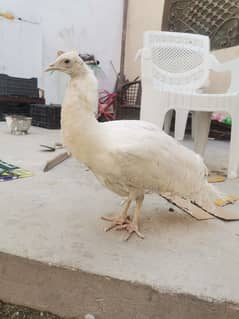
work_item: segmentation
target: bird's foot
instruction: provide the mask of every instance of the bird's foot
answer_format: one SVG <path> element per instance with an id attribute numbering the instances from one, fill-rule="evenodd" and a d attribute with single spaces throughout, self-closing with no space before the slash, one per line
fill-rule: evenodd
<path id="1" fill-rule="evenodd" d="M 125 241 L 128 241 L 134 233 L 139 237 L 139 238 L 144 239 L 144 235 L 139 231 L 139 228 L 137 224 L 133 224 L 135 223 L 129 221 L 129 222 L 122 225 L 116 227 L 115 229 L 118 230 L 125 230 L 129 233 L 128 234 L 125 239 Z"/>
<path id="2" fill-rule="evenodd" d="M 124 229 L 123 226 L 128 224 L 129 222 L 130 224 L 130 217 L 128 216 L 125 218 L 121 216 L 117 217 L 104 217 L 103 215 L 102 220 L 107 221 L 112 223 L 111 226 L 110 226 L 106 228 L 105 229 L 106 232 L 110 231 L 114 229 L 115 230 L 119 230 Z"/>

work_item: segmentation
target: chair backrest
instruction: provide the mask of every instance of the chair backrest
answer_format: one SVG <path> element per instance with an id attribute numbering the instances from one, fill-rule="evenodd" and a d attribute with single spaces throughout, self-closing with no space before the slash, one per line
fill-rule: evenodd
<path id="1" fill-rule="evenodd" d="M 177 91 L 194 91 L 204 85 L 208 78 L 209 70 L 209 64 L 210 42 L 207 36 L 183 33 L 156 31 L 147 31 L 144 35 L 144 48 L 149 49 L 150 51 L 150 57 L 152 65 L 152 76 L 153 84 L 162 90 Z"/>

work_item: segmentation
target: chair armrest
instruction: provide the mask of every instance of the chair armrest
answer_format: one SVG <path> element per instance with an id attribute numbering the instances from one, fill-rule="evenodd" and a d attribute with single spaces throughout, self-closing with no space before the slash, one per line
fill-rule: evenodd
<path id="1" fill-rule="evenodd" d="M 149 93 L 152 94 L 154 100 L 158 100 L 162 102 L 160 103 L 176 109 L 182 109 L 192 111 L 206 111 L 210 112 L 219 111 L 228 111 L 232 107 L 238 107 L 239 103 L 239 93 L 214 94 L 210 94 L 190 92 L 182 92 L 164 91 L 156 88 Z"/>
<path id="2" fill-rule="evenodd" d="M 217 71 L 218 69 L 221 73 L 221 71 L 230 71 L 231 73 L 231 81 L 228 93 L 235 93 L 235 94 L 239 93 L 239 80 L 238 71 L 237 73 L 239 62 L 239 58 L 231 59 L 231 60 L 224 63 L 220 63 L 215 56 L 211 54 L 210 59 L 210 63 L 211 65 L 213 70 Z"/>
<path id="3" fill-rule="evenodd" d="M 217 71 L 221 72 L 223 71 L 227 71 L 229 70 L 227 66 L 224 64 L 219 62 L 215 56 L 211 53 L 209 56 L 209 69 L 214 70 L 212 71 Z"/>

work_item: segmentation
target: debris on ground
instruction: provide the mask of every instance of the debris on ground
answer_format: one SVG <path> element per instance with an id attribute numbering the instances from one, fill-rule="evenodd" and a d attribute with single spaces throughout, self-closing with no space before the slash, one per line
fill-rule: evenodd
<path id="1" fill-rule="evenodd" d="M 226 177 L 221 175 L 216 175 L 212 176 L 209 176 L 208 178 L 208 182 L 211 183 L 217 183 L 224 182 L 226 179 Z"/>
<path id="2" fill-rule="evenodd" d="M 239 197 L 237 196 L 231 195 L 229 196 L 228 196 L 224 198 L 220 198 L 215 201 L 215 204 L 219 207 L 223 207 L 227 205 L 232 204 L 239 200 Z"/>
<path id="3" fill-rule="evenodd" d="M 63 147 L 64 146 L 60 143 L 56 143 L 52 146 L 42 144 L 40 145 L 43 149 L 41 150 L 47 152 L 53 152 L 57 150 L 55 149 L 62 149 Z"/>
<path id="4" fill-rule="evenodd" d="M 6 304 L 0 301 L 0 319 L 64 319 L 60 317 L 47 312 L 45 312 L 34 310 L 30 308 L 10 304 Z"/>
<path id="5" fill-rule="evenodd" d="M 22 178 L 31 177 L 32 175 L 33 174 L 29 171 L 24 169 L 19 168 L 19 167 L 8 163 L 4 161 L 0 160 L 0 182 L 8 181 L 17 179 Z"/>
<path id="6" fill-rule="evenodd" d="M 51 313 L 37 310 L 23 306 L 16 305 L 12 304 L 8 304 L 1 301 L 0 302 L 0 319 L 82 319 L 84 318 L 82 317 L 66 318 L 60 317 Z M 84 319 L 96 319 L 94 315 L 90 314 L 85 314 Z"/>
<path id="7" fill-rule="evenodd" d="M 63 152 L 65 153 L 62 153 L 58 155 L 52 159 L 47 162 L 43 170 L 45 172 L 47 172 L 53 168 L 67 159 L 72 155 L 68 152 Z"/>

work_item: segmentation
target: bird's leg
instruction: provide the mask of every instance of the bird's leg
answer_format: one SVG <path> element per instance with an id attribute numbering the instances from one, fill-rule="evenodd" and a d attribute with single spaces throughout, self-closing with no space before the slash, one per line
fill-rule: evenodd
<path id="1" fill-rule="evenodd" d="M 128 235 L 125 240 L 129 240 L 133 233 L 134 233 L 139 237 L 142 239 L 144 239 L 144 235 L 139 231 L 139 223 L 141 208 L 143 203 L 144 197 L 144 195 L 141 196 L 136 198 L 136 205 L 132 222 L 128 222 L 128 223 L 124 225 L 124 229 L 128 232 Z"/>
<path id="2" fill-rule="evenodd" d="M 109 231 L 113 229 L 115 229 L 120 230 L 122 226 L 128 223 L 129 223 L 130 220 L 128 214 L 127 216 L 128 210 L 132 201 L 133 200 L 128 198 L 125 203 L 124 206 L 124 208 L 120 215 L 121 216 L 111 217 L 102 217 L 103 220 L 108 221 L 112 223 L 110 227 L 106 228 L 105 231 Z"/>

